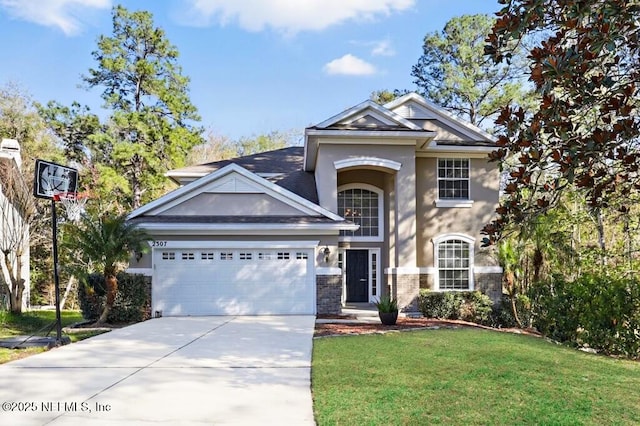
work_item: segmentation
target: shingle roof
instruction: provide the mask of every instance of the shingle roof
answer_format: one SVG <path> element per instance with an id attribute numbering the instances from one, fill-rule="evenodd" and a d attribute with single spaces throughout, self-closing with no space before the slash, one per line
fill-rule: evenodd
<path id="1" fill-rule="evenodd" d="M 318 199 L 314 174 L 303 171 L 304 147 L 295 146 L 251 155 L 197 165 L 171 171 L 173 176 L 178 176 L 183 173 L 188 174 L 200 173 L 204 175 L 211 173 L 233 163 L 238 165 L 253 173 L 260 174 L 271 174 L 275 176 L 266 176 L 268 180 L 318 205 Z"/>
<path id="2" fill-rule="evenodd" d="M 251 155 L 197 165 L 174 170 L 171 171 L 172 174 L 189 173 L 200 173 L 207 174 L 223 167 L 231 163 L 234 163 L 254 173 L 286 173 L 302 170 L 304 153 L 304 148 L 300 146 L 295 146 Z"/>

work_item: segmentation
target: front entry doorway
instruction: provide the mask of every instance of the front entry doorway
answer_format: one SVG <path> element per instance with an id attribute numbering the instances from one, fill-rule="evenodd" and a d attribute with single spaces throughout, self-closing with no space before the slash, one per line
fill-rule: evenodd
<path id="1" fill-rule="evenodd" d="M 369 250 L 346 250 L 346 302 L 369 302 Z"/>

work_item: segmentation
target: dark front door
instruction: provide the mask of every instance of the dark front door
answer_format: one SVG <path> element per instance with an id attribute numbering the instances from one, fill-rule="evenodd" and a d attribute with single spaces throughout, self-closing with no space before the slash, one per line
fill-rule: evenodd
<path id="1" fill-rule="evenodd" d="M 368 250 L 346 250 L 346 278 L 347 302 L 368 302 L 368 276 L 369 272 L 368 257 Z"/>

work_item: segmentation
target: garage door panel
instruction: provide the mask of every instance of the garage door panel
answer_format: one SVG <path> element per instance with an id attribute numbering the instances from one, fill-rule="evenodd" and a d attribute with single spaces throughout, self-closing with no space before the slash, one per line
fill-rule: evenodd
<path id="1" fill-rule="evenodd" d="M 206 315 L 313 314 L 315 310 L 315 289 L 310 250 L 266 250 L 262 249 L 218 250 L 176 250 L 174 256 L 166 256 L 165 251 L 154 254 L 154 259 L 158 259 L 155 265 L 152 295 L 154 310 L 161 310 L 164 315 Z"/>

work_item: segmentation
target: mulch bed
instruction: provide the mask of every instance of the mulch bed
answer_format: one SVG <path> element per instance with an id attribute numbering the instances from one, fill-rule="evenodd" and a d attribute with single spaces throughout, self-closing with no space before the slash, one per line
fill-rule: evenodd
<path id="1" fill-rule="evenodd" d="M 507 328 L 497 329 L 468 322 L 457 320 L 444 320 L 425 318 L 398 318 L 396 325 L 391 326 L 387 326 L 380 323 L 316 323 L 314 337 L 320 337 L 363 334 L 382 333 L 392 331 L 405 331 L 423 329 L 458 328 L 464 327 L 485 329 L 497 331 L 540 336 L 537 331 L 529 329 L 519 329 Z M 336 317 L 335 319 L 346 319 L 343 317 Z M 326 317 L 321 318 L 326 319 Z"/>

